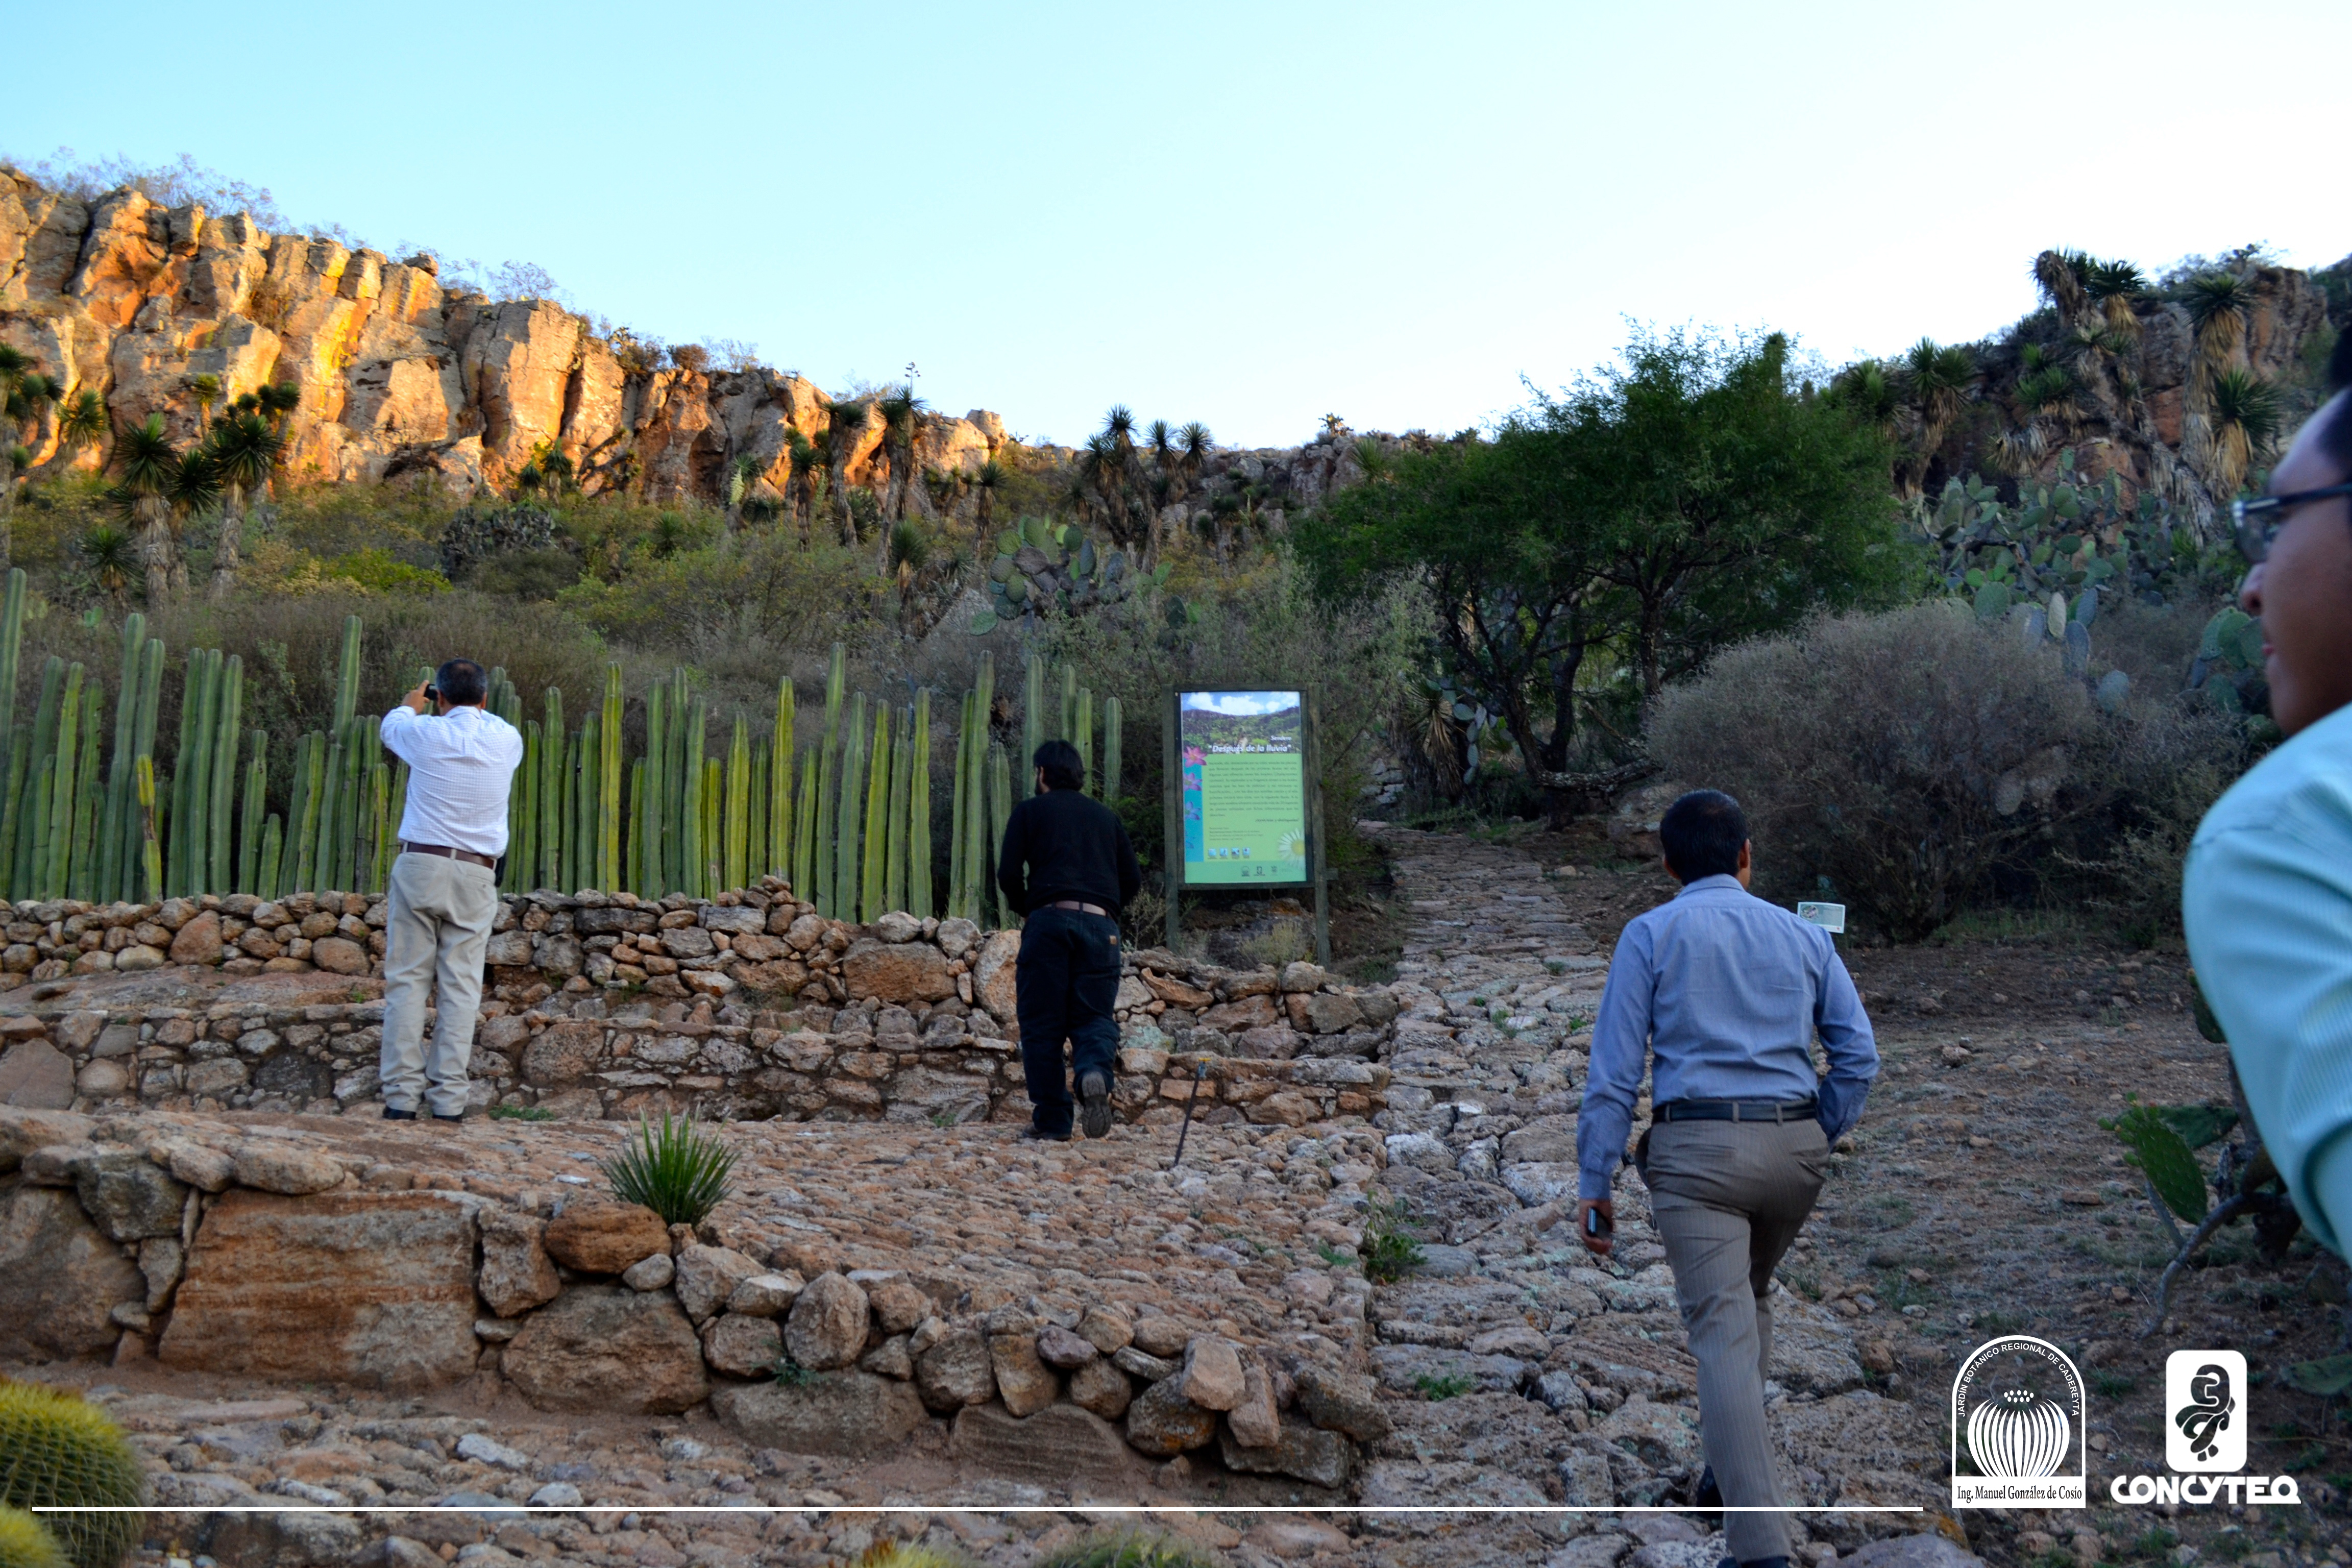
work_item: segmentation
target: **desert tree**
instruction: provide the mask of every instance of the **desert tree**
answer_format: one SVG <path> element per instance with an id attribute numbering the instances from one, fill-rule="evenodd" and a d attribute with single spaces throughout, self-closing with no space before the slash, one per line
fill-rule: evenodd
<path id="1" fill-rule="evenodd" d="M 2217 500 L 2226 503 L 2243 487 L 2252 465 L 2275 441 L 2283 418 L 2277 389 L 2249 371 L 2233 367 L 2216 375 L 2208 395 L 2209 447 L 2207 474 L 2210 489 Z"/>
<path id="2" fill-rule="evenodd" d="M 1925 336 L 1905 354 L 1899 377 L 1902 400 L 1908 416 L 1912 450 L 1906 489 L 1914 496 L 1919 493 L 1945 437 L 1969 397 L 1981 374 L 1973 353 L 1964 345 L 1939 345 Z"/>

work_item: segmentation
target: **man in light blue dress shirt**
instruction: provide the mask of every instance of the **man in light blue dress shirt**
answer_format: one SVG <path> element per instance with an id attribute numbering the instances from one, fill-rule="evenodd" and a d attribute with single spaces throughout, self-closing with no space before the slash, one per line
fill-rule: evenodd
<path id="1" fill-rule="evenodd" d="M 2200 826 L 2185 865 L 2183 908 L 2188 942 L 2199 984 L 2226 1035 L 2252 1118 L 2300 1215 L 2320 1242 L 2342 1255 L 2352 1234 L 2352 332 L 2339 339 L 2330 368 L 2335 395 L 2305 425 L 2271 478 L 2266 496 L 2240 507 L 2238 538 L 2252 565 L 2240 591 L 2241 606 L 2262 622 L 2272 716 L 2288 738 L 2217 801 Z"/>
<path id="2" fill-rule="evenodd" d="M 1639 1158 L 1698 1373 L 1702 1436 L 1714 1487 L 1700 1486 L 1703 1506 L 1783 1508 L 1765 1422 L 1763 1385 L 1770 1366 L 1770 1277 L 1819 1196 L 1829 1150 L 1858 1117 L 1878 1064 L 1873 1034 L 1853 985 L 1827 932 L 1748 892 L 1753 858 L 1738 804 L 1717 791 L 1697 791 L 1676 799 L 1659 825 L 1667 870 L 1685 884 L 1675 900 L 1628 923 L 1613 955 L 1595 1028 L 1579 1130 L 1579 1236 L 1593 1253 L 1611 1251 L 1612 1180 L 1622 1159 L 1645 1066 L 1653 1070 L 1654 1123 Z M 1786 1568 L 1789 1540 L 1784 1513 L 1726 1513 L 1727 1549 L 1743 1568 Z M 1817 1034 L 1828 1057 L 1828 1076 L 1816 1074 L 1811 1049 Z"/>

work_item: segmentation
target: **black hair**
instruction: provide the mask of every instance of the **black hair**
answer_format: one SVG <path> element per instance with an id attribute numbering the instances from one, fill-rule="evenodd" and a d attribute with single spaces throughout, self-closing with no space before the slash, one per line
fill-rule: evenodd
<path id="1" fill-rule="evenodd" d="M 1045 742 L 1036 751 L 1033 759 L 1034 765 L 1043 770 L 1046 787 L 1053 790 L 1079 790 L 1084 788 L 1084 763 L 1077 750 L 1070 742 L 1056 739 Z"/>
<path id="2" fill-rule="evenodd" d="M 482 667 L 470 659 L 454 658 L 443 663 L 436 673 L 434 684 L 439 696 L 452 706 L 464 706 L 482 703 L 488 695 L 488 679 Z"/>
<path id="3" fill-rule="evenodd" d="M 1665 858 L 1675 874 L 1685 883 L 1710 876 L 1737 874 L 1741 848 L 1748 840 L 1748 832 L 1741 807 L 1732 796 L 1716 790 L 1699 790 L 1682 795 L 1668 808 L 1660 822 L 1659 834 Z"/>

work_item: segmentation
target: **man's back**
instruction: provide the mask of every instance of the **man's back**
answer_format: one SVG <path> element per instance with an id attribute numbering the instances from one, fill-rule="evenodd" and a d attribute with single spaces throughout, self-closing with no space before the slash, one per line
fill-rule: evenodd
<path id="1" fill-rule="evenodd" d="M 1646 1065 L 1652 1068 L 1654 1102 L 1690 1100 L 1789 1102 L 1819 1100 L 1818 1120 L 1832 1141 L 1852 1123 L 1877 1066 L 1874 1041 L 1856 992 L 1826 932 L 1748 893 L 1734 875 L 1694 879 L 1672 901 L 1629 922 L 1616 948 L 1595 1026 L 1579 1137 L 1581 1196 L 1602 1199 L 1623 1148 Z M 1817 1076 L 1811 1049 L 1817 1033 L 1829 1056 L 1830 1078 Z"/>
<path id="2" fill-rule="evenodd" d="M 1016 804 L 1007 824 L 999 871 L 999 884 L 1013 910 L 1023 914 L 1048 903 L 1070 899 L 1116 911 L 1131 900 L 1140 885 L 1140 873 L 1125 827 L 1108 807 L 1076 789 L 1055 788 Z"/>

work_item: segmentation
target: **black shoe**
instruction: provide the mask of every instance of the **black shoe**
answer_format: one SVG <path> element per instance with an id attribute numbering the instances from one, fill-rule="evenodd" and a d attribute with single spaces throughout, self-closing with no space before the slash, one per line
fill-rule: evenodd
<path id="1" fill-rule="evenodd" d="M 1090 1141 L 1107 1137 L 1112 1126 L 1112 1114 L 1108 1100 L 1109 1085 L 1106 1075 L 1098 1071 L 1088 1071 L 1080 1079 L 1081 1123 L 1086 1135 Z"/>
<path id="2" fill-rule="evenodd" d="M 1073 1137 L 1070 1131 L 1051 1132 L 1032 1125 L 1024 1129 L 1020 1135 L 1020 1142 L 1069 1142 Z"/>
<path id="3" fill-rule="evenodd" d="M 1789 1559 L 1785 1556 L 1774 1556 L 1763 1559 L 1750 1560 L 1738 1564 L 1738 1568 L 1789 1568 Z"/>
<path id="4" fill-rule="evenodd" d="M 417 1120 L 417 1113 L 414 1110 L 403 1110 L 386 1107 L 383 1112 L 383 1119 L 388 1121 L 412 1121 Z"/>
<path id="5" fill-rule="evenodd" d="M 464 1121 L 463 1114 L 447 1115 L 434 1113 L 432 1119 L 438 1122 L 457 1123 Z"/>

